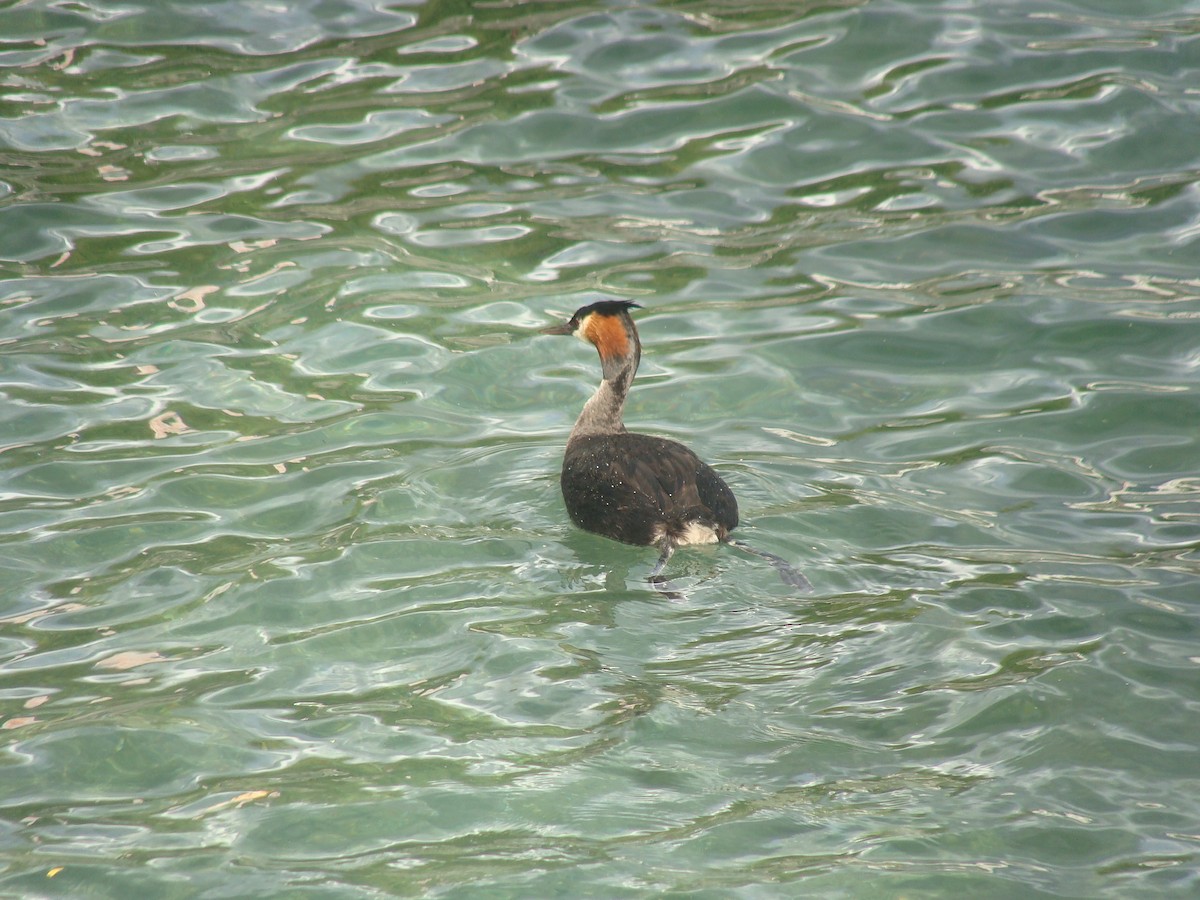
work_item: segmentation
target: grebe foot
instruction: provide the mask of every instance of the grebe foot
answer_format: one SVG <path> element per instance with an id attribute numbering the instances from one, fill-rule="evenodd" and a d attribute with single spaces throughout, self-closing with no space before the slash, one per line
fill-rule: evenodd
<path id="1" fill-rule="evenodd" d="M 674 545 L 668 542 L 663 544 L 660 555 L 655 565 L 648 578 L 652 582 L 659 578 L 673 554 L 675 549 Z"/>
<path id="2" fill-rule="evenodd" d="M 784 583 L 803 592 L 812 592 L 812 585 L 806 577 L 781 557 L 769 552 L 758 549 L 740 540 L 727 538 L 725 542 L 743 551 L 766 560 L 775 568 Z"/>
<path id="3" fill-rule="evenodd" d="M 664 576 L 660 575 L 652 575 L 647 578 L 647 580 L 654 590 L 661 594 L 667 599 L 677 601 L 686 599 L 686 595 L 672 582 Z"/>
<path id="4" fill-rule="evenodd" d="M 658 560 L 650 574 L 648 575 L 647 580 L 656 590 L 668 599 L 679 600 L 685 599 L 685 595 L 668 579 L 662 574 L 675 549 L 673 544 L 666 543 L 663 547 Z"/>

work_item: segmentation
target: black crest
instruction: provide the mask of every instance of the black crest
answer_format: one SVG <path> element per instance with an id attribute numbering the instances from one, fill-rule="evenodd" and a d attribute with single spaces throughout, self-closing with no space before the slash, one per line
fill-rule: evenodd
<path id="1" fill-rule="evenodd" d="M 574 314 L 571 321 L 576 324 L 592 313 L 608 316 L 615 316 L 626 313 L 635 308 L 641 308 L 640 304 L 632 301 L 622 300 L 603 300 L 578 309 Z"/>

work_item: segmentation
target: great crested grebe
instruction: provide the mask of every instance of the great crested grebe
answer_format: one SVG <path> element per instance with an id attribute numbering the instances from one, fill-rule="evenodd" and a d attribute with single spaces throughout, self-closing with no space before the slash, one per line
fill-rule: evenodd
<path id="1" fill-rule="evenodd" d="M 657 546 L 661 554 L 649 578 L 656 582 L 677 546 L 723 542 L 770 561 L 786 584 L 808 591 L 809 581 L 782 558 L 728 537 L 738 523 L 738 505 L 733 493 L 718 473 L 680 442 L 627 431 L 621 413 L 640 360 L 640 339 L 629 311 L 640 304 L 621 300 L 604 300 L 578 309 L 568 322 L 542 329 L 541 334 L 573 335 L 597 347 L 602 367 L 602 381 L 577 418 L 566 446 L 561 475 L 561 486 L 567 512 L 578 527 L 628 544 Z"/>

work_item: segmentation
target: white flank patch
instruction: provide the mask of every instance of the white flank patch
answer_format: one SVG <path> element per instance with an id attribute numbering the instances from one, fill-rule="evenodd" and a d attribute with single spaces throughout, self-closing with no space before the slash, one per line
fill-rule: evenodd
<path id="1" fill-rule="evenodd" d="M 677 545 L 700 544 L 710 544 L 718 542 L 718 536 L 713 528 L 705 524 L 693 521 L 688 523 L 683 532 L 676 541 Z"/>

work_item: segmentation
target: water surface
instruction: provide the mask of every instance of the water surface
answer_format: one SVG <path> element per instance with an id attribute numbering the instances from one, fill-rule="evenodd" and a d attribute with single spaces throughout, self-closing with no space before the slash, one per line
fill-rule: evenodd
<path id="1" fill-rule="evenodd" d="M 11 896 L 864 897 L 1193 897 L 1200 881 L 1199 654 L 1200 195 L 1198 188 L 1200 17 L 1190 3 L 571 3 L 33 3 L 0 7 L 0 723 L 4 727 L 0 891 Z M 656 554 L 574 531 L 557 492 L 564 437 L 599 373 L 590 349 L 535 330 L 605 294 L 636 300 L 645 353 L 626 417 L 635 428 L 685 440 L 724 474 L 741 499 L 743 538 L 793 561 L 815 584 L 812 595 L 791 593 L 762 562 L 724 548 L 679 552 L 669 570 L 683 597 L 667 600 L 644 582 Z"/>

